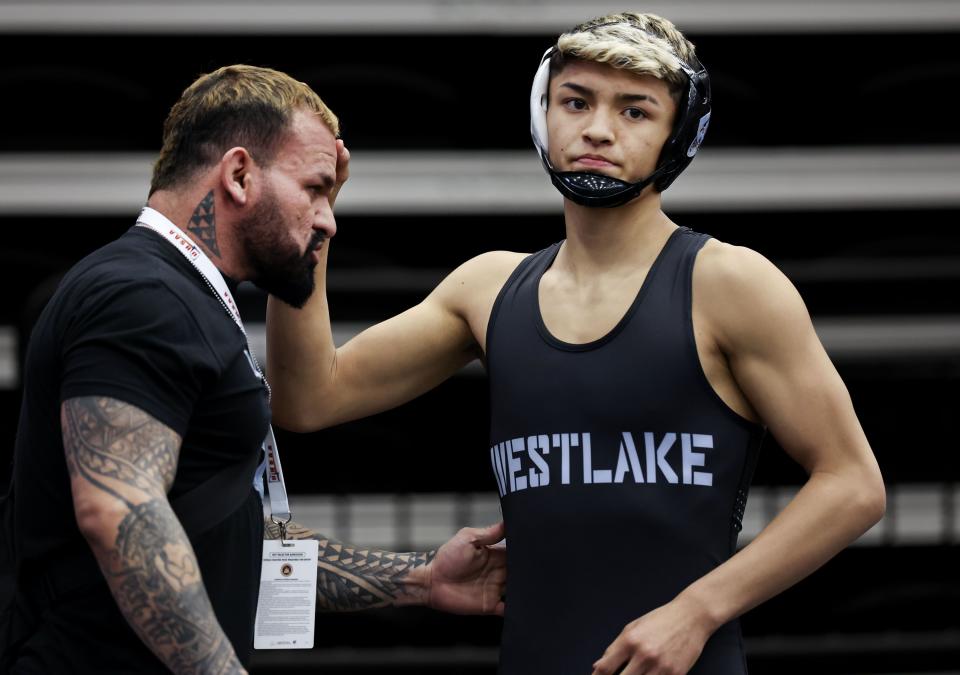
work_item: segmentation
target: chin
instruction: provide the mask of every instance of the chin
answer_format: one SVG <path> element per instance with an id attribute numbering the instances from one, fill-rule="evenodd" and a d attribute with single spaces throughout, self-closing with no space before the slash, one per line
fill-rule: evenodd
<path id="1" fill-rule="evenodd" d="M 262 285 L 261 288 L 286 304 L 296 309 L 301 309 L 311 297 L 314 290 L 313 284 L 305 284 L 297 285 L 287 284 L 285 285 L 274 285 L 271 290 Z"/>
<path id="2" fill-rule="evenodd" d="M 315 288 L 314 270 L 316 263 L 301 258 L 295 260 L 259 266 L 258 274 L 251 280 L 256 286 L 292 307 L 299 309 L 309 300 Z"/>

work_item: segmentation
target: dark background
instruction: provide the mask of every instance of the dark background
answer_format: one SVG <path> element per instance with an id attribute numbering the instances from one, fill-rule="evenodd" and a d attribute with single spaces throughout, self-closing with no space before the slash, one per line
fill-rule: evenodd
<path id="1" fill-rule="evenodd" d="M 0 154 L 157 152 L 164 116 L 181 91 L 199 74 L 235 61 L 275 67 L 309 83 L 341 117 L 343 136 L 353 151 L 530 150 L 526 101 L 533 70 L 554 31 L 524 35 L 411 33 L 327 34 L 192 34 L 7 32 L 0 26 Z M 889 536 L 848 550 L 808 579 L 742 619 L 752 673 L 827 673 L 960 672 L 958 451 L 957 416 L 960 344 L 933 349 L 908 339 L 903 348 L 878 354 L 835 357 L 891 490 L 889 520 L 898 518 L 898 485 L 928 490 L 937 495 L 941 532 L 924 538 Z M 947 102 L 960 86 L 959 27 L 949 24 L 940 32 L 714 32 L 690 34 L 712 76 L 715 107 L 705 147 L 758 151 L 786 147 L 949 147 L 960 143 L 956 109 Z M 960 240 L 956 205 L 910 203 L 898 207 L 688 211 L 674 217 L 679 223 L 761 252 L 784 270 L 798 286 L 815 320 L 853 318 L 956 321 L 960 312 Z M 483 376 L 457 376 L 410 406 L 305 437 L 278 431 L 289 488 L 293 494 L 398 494 L 456 490 L 467 493 L 495 491 L 487 457 L 487 391 Z M 535 251 L 563 237 L 563 221 L 555 215 L 341 215 L 331 257 L 331 272 L 357 271 L 386 279 L 380 288 L 331 283 L 330 301 L 335 320 L 373 323 L 421 300 L 431 285 L 395 286 L 388 271 L 403 268 L 439 274 L 490 248 Z M 500 621 L 488 618 L 448 617 L 425 610 L 391 610 L 351 616 L 319 616 L 316 649 L 309 653 L 258 653 L 256 673 L 320 668 L 325 672 L 493 672 Z M 137 216 L 18 213 L 2 210 L 0 325 L 15 327 L 20 345 L 61 273 L 82 256 L 126 230 Z M 754 483 L 759 488 L 798 485 L 804 477 L 770 438 L 764 447 Z M 421 447 L 415 432 L 429 424 L 437 437 L 474 439 L 458 449 L 456 486 L 435 474 L 443 449 Z M 21 394 L 16 386 L 0 390 L 0 449 L 12 449 Z M 249 289 L 241 298 L 246 322 L 263 320 L 263 296 Z M 373 453 L 377 461 L 357 467 L 357 450 Z M 413 471 L 410 456 L 426 457 Z"/>

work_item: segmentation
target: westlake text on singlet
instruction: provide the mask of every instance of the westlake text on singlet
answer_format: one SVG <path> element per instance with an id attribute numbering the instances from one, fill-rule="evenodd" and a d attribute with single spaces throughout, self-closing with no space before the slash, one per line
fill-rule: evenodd
<path id="1" fill-rule="evenodd" d="M 560 468 L 559 483 L 563 485 L 572 484 L 605 484 L 631 482 L 638 484 L 664 483 L 709 487 L 713 485 L 713 473 L 694 469 L 705 467 L 706 453 L 699 451 L 713 449 L 714 445 L 713 435 L 669 432 L 658 437 L 653 431 L 642 433 L 642 446 L 639 451 L 632 432 L 621 432 L 616 467 L 602 467 L 594 465 L 591 441 L 591 433 L 560 433 L 532 435 L 503 441 L 490 448 L 491 460 L 501 496 L 531 488 L 545 487 L 557 478 L 551 475 L 551 463 L 556 464 L 556 459 L 549 463 L 546 456 L 559 457 Z"/>

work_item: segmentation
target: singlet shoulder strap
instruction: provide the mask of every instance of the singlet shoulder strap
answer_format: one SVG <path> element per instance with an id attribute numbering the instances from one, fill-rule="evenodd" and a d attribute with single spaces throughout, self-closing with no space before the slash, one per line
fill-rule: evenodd
<path id="1" fill-rule="evenodd" d="M 486 353 L 489 354 L 495 333 L 496 320 L 507 297 L 518 292 L 523 283 L 531 278 L 539 279 L 545 269 L 551 265 L 557 254 L 562 243 L 561 241 L 528 256 L 521 261 L 508 278 L 500 290 L 491 309 L 486 332 Z"/>
<path id="2" fill-rule="evenodd" d="M 685 324 L 689 326 L 690 339 L 693 340 L 692 311 L 693 287 L 693 272 L 696 260 L 699 252 L 711 237 L 705 234 L 699 233 L 683 227 L 680 238 L 675 249 L 677 260 L 676 267 L 680 282 L 679 286 L 682 290 L 682 294 L 679 299 L 684 310 L 684 316 Z"/>
<path id="3" fill-rule="evenodd" d="M 646 302 L 660 306 L 665 311 L 669 307 L 689 309 L 688 305 L 692 297 L 692 273 L 698 253 L 710 237 L 681 226 L 672 233 L 650 272 L 650 277 L 643 290 L 647 297 Z"/>
<path id="4" fill-rule="evenodd" d="M 664 268 L 681 270 L 685 274 L 692 270 L 698 252 L 709 239 L 709 235 L 703 234 L 681 226 L 674 234 L 667 249 L 663 253 L 661 263 Z"/>

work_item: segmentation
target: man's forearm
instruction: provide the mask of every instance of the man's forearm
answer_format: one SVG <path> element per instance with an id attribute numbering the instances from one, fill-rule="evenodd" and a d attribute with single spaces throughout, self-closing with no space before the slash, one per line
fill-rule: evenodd
<path id="1" fill-rule="evenodd" d="M 232 646 L 219 625 L 203 585 L 197 561 L 189 541 L 165 498 L 158 498 L 134 506 L 120 521 L 114 541 L 108 546 L 94 545 L 93 549 L 120 611 L 144 643 L 175 673 L 239 673 L 243 671 Z"/>
<path id="2" fill-rule="evenodd" d="M 678 597 L 678 601 L 690 604 L 692 611 L 701 615 L 711 631 L 788 588 L 814 571 L 876 523 L 883 513 L 883 487 L 871 476 L 841 476 L 824 472 L 815 472 L 786 508 L 749 544 L 723 564 L 691 585 Z"/>
<path id="3" fill-rule="evenodd" d="M 401 553 L 372 549 L 361 549 L 350 544 L 345 544 L 291 522 L 287 527 L 287 539 L 316 539 L 319 543 L 317 598 L 319 611 L 334 612 L 355 611 L 382 607 L 428 604 L 428 585 L 425 568 L 434 558 L 436 551 L 407 553 Z M 279 526 L 268 520 L 265 524 L 265 538 L 278 539 L 280 535 Z"/>

